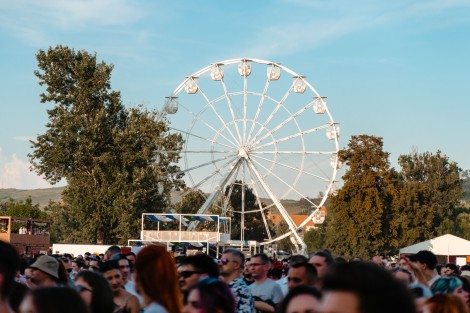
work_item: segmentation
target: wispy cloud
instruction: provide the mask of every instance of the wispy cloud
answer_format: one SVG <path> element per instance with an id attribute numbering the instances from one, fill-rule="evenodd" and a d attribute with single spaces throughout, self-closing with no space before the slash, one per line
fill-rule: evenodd
<path id="1" fill-rule="evenodd" d="M 134 2 L 126 0 L 83 0 L 67 1 L 45 0 L 38 1 L 32 0 L 21 0 L 17 1 L 0 1 L 0 27 L 11 35 L 31 44 L 39 44 L 46 41 L 55 34 L 65 31 L 71 32 L 75 32 L 87 29 L 91 29 L 98 30 L 102 27 L 120 25 L 124 25 L 135 22 L 142 18 L 146 14 L 144 5 L 137 6 Z"/>
<path id="2" fill-rule="evenodd" d="M 470 0 L 428 0 L 412 2 L 406 1 L 370 1 L 352 2 L 340 0 L 333 0 L 328 2 L 311 0 L 285 0 L 284 3 L 292 9 L 296 10 L 299 14 L 292 14 L 293 18 L 277 19 L 275 23 L 260 27 L 245 46 L 249 48 L 242 53 L 249 56 L 253 55 L 265 57 L 294 54 L 311 50 L 331 43 L 345 36 L 369 30 L 386 25 L 391 25 L 416 18 L 422 18 L 433 17 L 447 11 L 462 8 L 470 8 Z M 303 11 L 311 12 L 310 19 L 303 15 Z"/>
<path id="3" fill-rule="evenodd" d="M 30 171 L 29 168 L 30 166 L 28 162 L 25 162 L 20 159 L 14 154 L 10 156 L 6 156 L 0 146 L 0 188 L 10 188 L 27 189 L 48 188 L 52 186 L 49 183 L 35 173 Z"/>

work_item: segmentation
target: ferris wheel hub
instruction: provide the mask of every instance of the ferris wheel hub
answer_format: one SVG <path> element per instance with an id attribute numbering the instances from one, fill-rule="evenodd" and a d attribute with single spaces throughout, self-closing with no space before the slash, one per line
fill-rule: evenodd
<path id="1" fill-rule="evenodd" d="M 241 158 L 248 159 L 248 148 L 246 147 L 241 147 L 238 152 L 238 156 Z"/>

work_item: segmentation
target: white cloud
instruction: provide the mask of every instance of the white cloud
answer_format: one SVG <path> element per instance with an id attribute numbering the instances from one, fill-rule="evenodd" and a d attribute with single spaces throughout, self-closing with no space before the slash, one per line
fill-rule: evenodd
<path id="1" fill-rule="evenodd" d="M 35 173 L 29 170 L 29 163 L 24 161 L 20 159 L 14 154 L 10 156 L 6 156 L 0 147 L 0 188 L 32 189 L 43 188 L 50 188 L 51 186 L 49 183 Z"/>
<path id="2" fill-rule="evenodd" d="M 144 5 L 137 6 L 134 2 L 126 0 L 79 0 L 67 1 L 45 0 L 38 1 L 34 0 L 20 0 L 18 1 L 0 1 L 0 27 L 13 36 L 19 38 L 25 42 L 35 45 L 48 41 L 48 38 L 62 31 L 77 31 L 85 29 L 95 30 L 105 26 L 125 25 L 131 23 L 136 22 L 146 14 Z"/>

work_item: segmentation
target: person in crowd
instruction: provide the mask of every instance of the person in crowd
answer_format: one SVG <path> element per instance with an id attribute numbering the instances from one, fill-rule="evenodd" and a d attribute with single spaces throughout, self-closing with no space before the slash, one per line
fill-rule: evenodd
<path id="1" fill-rule="evenodd" d="M 104 262 L 101 268 L 103 275 L 107 280 L 111 287 L 113 294 L 113 300 L 116 307 L 115 313 L 120 313 L 124 312 L 133 313 L 140 313 L 140 306 L 138 298 L 131 294 L 127 292 L 124 288 L 124 284 L 118 262 L 115 260 L 111 261 Z"/>
<path id="2" fill-rule="evenodd" d="M 29 267 L 25 269 L 25 281 L 27 286 L 31 289 L 33 289 L 37 287 L 37 285 L 36 284 L 32 282 L 31 277 L 32 279 L 32 273 L 33 269 L 29 268 Z"/>
<path id="3" fill-rule="evenodd" d="M 378 312 L 385 313 L 415 313 L 415 304 L 407 287 L 402 283 L 398 281 L 385 269 L 378 267 L 374 264 L 362 262 L 350 262 L 348 263 L 338 264 L 330 268 L 324 277 L 323 282 L 321 312 L 328 313 L 374 313 Z"/>
<path id="4" fill-rule="evenodd" d="M 31 273 L 31 280 L 36 286 L 41 287 L 47 287 L 58 286 L 60 281 L 59 276 L 59 261 L 54 258 L 50 256 L 42 255 L 34 263 L 30 265 Z M 62 274 L 65 275 L 65 273 Z"/>
<path id="5" fill-rule="evenodd" d="M 185 313 L 235 313 L 236 305 L 234 296 L 229 286 L 218 278 L 208 277 L 203 279 L 191 288 L 185 301 L 185 305 L 182 312 Z"/>
<path id="6" fill-rule="evenodd" d="M 121 254 L 121 249 L 119 246 L 113 245 L 114 246 L 110 246 L 106 251 L 104 255 L 103 261 L 117 260 L 118 259 L 120 254 Z"/>
<path id="7" fill-rule="evenodd" d="M 180 287 L 182 292 L 185 293 L 201 279 L 207 277 L 219 278 L 219 270 L 218 265 L 215 260 L 211 257 L 205 254 L 196 254 L 198 255 L 189 256 L 181 260 L 180 265 L 178 268 L 179 280 Z"/>
<path id="8" fill-rule="evenodd" d="M 311 264 L 316 268 L 318 280 L 317 284 L 320 288 L 322 283 L 323 278 L 327 271 L 329 267 L 330 267 L 334 264 L 334 260 L 331 254 L 325 251 L 320 251 L 315 253 L 310 257 L 309 262 Z"/>
<path id="9" fill-rule="evenodd" d="M 9 299 L 10 305 L 14 313 L 15 312 L 19 312 L 19 307 L 21 304 L 26 295 L 29 291 L 29 288 L 24 283 L 16 282 L 15 280 L 15 282 L 10 293 L 10 297 Z"/>
<path id="10" fill-rule="evenodd" d="M 426 301 L 423 312 L 426 313 L 468 313 L 469 309 L 468 308 L 460 297 L 448 294 L 437 294 L 432 297 Z"/>
<path id="11" fill-rule="evenodd" d="M 136 254 L 134 252 L 130 252 L 126 254 L 126 257 L 132 265 L 133 267 L 135 264 L 136 258 Z"/>
<path id="12" fill-rule="evenodd" d="M 254 283 L 249 286 L 249 288 L 255 300 L 255 309 L 264 312 L 275 312 L 276 306 L 283 298 L 282 290 L 279 285 L 267 277 L 268 272 L 270 267 L 269 260 L 266 254 L 257 254 L 251 257 L 250 267 Z"/>
<path id="13" fill-rule="evenodd" d="M 83 300 L 76 291 L 71 288 L 61 287 L 42 287 L 30 291 L 30 293 L 25 297 L 20 306 L 20 313 L 65 313 L 63 312 L 72 313 L 89 313 L 88 308 Z"/>
<path id="14" fill-rule="evenodd" d="M 178 284 L 176 266 L 170 254 L 163 245 L 148 245 L 140 250 L 136 259 L 134 271 L 135 279 L 135 285 L 138 292 L 142 295 L 144 304 L 144 313 L 164 313 L 181 312 L 181 296 Z"/>
<path id="15" fill-rule="evenodd" d="M 134 281 L 131 279 L 131 275 L 132 265 L 125 255 L 124 254 L 120 254 L 118 259 L 117 259 L 124 283 L 124 287 L 126 291 L 132 294 L 138 298 L 140 303 L 142 304 L 143 303 L 143 299 L 136 290 Z"/>
<path id="16" fill-rule="evenodd" d="M 425 250 L 421 250 L 416 254 L 409 257 L 409 259 L 423 274 L 428 286 L 432 286 L 433 283 L 440 277 L 437 272 L 436 267 L 437 263 L 437 257 L 430 251 Z M 415 270 L 415 274 L 418 279 L 418 275 Z"/>
<path id="17" fill-rule="evenodd" d="M 94 271 L 95 271 L 99 272 L 102 264 L 101 260 L 96 255 L 92 255 L 89 259 L 89 270 Z"/>
<path id="18" fill-rule="evenodd" d="M 310 313 L 319 312 L 321 301 L 321 292 L 317 288 L 303 285 L 290 289 L 287 295 L 280 304 L 278 312 L 281 313 Z"/>
<path id="19" fill-rule="evenodd" d="M 253 277 L 252 277 L 250 264 L 251 260 L 251 257 L 249 257 L 245 259 L 245 263 L 243 273 L 243 280 L 247 285 L 247 286 L 251 285 L 254 281 Z"/>
<path id="20" fill-rule="evenodd" d="M 459 278 L 462 282 L 462 287 L 464 294 L 464 300 L 467 305 L 469 308 L 470 310 L 470 277 L 461 275 L 462 276 L 456 277 Z"/>
<path id="21" fill-rule="evenodd" d="M 308 263 L 295 263 L 289 268 L 288 275 L 288 287 L 289 291 L 294 288 L 300 286 L 307 286 L 312 287 L 316 286 L 317 280 L 317 273 L 316 269 L 312 264 Z"/>
<path id="22" fill-rule="evenodd" d="M 460 270 L 458 266 L 456 264 L 452 263 L 447 263 L 444 267 L 442 271 L 442 276 L 459 276 L 460 274 Z"/>
<path id="23" fill-rule="evenodd" d="M 227 249 L 223 251 L 222 257 L 219 260 L 219 270 L 222 281 L 228 284 L 235 296 L 236 302 L 236 312 L 241 313 L 249 313 L 254 312 L 254 302 L 251 293 L 243 279 L 242 274 L 245 261 L 245 256 L 240 250 L 234 249 Z"/>
<path id="24" fill-rule="evenodd" d="M 392 272 L 395 278 L 402 282 L 407 286 L 411 285 L 415 280 L 413 273 L 408 270 L 409 269 L 399 267 L 395 267 L 391 272 Z"/>
<path id="25" fill-rule="evenodd" d="M 288 273 L 289 267 L 296 263 L 304 263 L 308 262 L 308 258 L 303 255 L 294 255 L 289 258 L 289 259 L 286 265 L 287 265 L 285 269 L 286 275 L 278 281 L 276 283 L 280 285 L 282 290 L 283 296 L 286 296 L 288 292 Z"/>
<path id="26" fill-rule="evenodd" d="M 458 277 L 452 276 L 445 276 L 441 277 L 432 284 L 431 290 L 433 294 L 450 294 L 458 296 L 462 298 L 462 300 L 466 302 L 468 300 L 469 294 L 463 288 L 463 282 Z"/>
<path id="27" fill-rule="evenodd" d="M 101 273 L 89 271 L 80 271 L 75 278 L 74 285 L 75 290 L 79 293 L 89 309 L 89 313 L 113 313 L 115 308 L 113 300 L 113 293 L 108 282 Z"/>
<path id="28" fill-rule="evenodd" d="M 276 282 L 280 280 L 282 278 L 282 274 L 283 274 L 281 269 L 277 268 L 271 268 L 268 272 L 268 278 Z"/>
<path id="29" fill-rule="evenodd" d="M 10 313 L 13 312 L 10 303 L 10 295 L 12 291 L 15 281 L 15 276 L 18 270 L 19 270 L 20 258 L 15 248 L 11 245 L 5 242 L 0 241 L 0 312 Z"/>

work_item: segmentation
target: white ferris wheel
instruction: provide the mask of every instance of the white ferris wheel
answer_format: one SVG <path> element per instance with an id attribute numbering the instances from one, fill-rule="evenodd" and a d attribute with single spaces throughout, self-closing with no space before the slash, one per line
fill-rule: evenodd
<path id="1" fill-rule="evenodd" d="M 263 221 L 268 236 L 262 244 L 269 244 L 289 236 L 299 252 L 304 251 L 306 247 L 299 230 L 311 220 L 320 224 L 325 217 L 319 211 L 334 188 L 336 174 L 340 164 L 338 158 L 338 145 L 339 127 L 334 121 L 327 107 L 326 99 L 315 90 L 305 77 L 278 63 L 257 59 L 242 58 L 222 61 L 210 65 L 185 78 L 167 99 L 161 113 L 167 115 L 171 132 L 180 133 L 185 141 L 179 165 L 186 184 L 190 189 L 199 192 L 205 199 L 205 203 L 198 209 L 198 214 L 205 214 L 209 208 L 216 206 L 222 214 L 238 213 L 241 219 L 241 241 L 245 240 L 243 231 L 245 221 L 254 213 Z M 299 225 L 295 224 L 285 207 L 289 199 L 301 200 L 309 206 L 309 217 Z M 279 236 L 271 235 L 264 210 L 280 214 L 290 230 Z M 241 188 L 241 207 L 231 208 L 229 198 L 236 184 Z M 258 200 L 255 207 L 247 208 L 245 204 L 245 188 L 250 188 Z M 187 230 L 195 228 L 194 222 Z"/>

